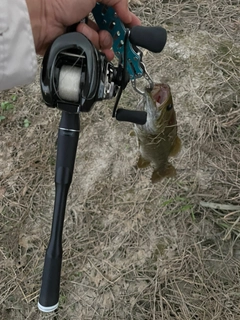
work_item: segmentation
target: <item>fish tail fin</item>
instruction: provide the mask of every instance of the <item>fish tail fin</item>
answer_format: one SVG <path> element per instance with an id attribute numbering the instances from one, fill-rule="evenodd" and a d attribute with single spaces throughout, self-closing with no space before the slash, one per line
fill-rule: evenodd
<path id="1" fill-rule="evenodd" d="M 163 170 L 157 169 L 152 173 L 152 175 L 151 179 L 152 183 L 160 182 L 163 178 L 168 177 L 175 177 L 176 175 L 176 170 L 172 164 L 168 163 L 167 164 Z"/>
<path id="2" fill-rule="evenodd" d="M 169 156 L 173 157 L 177 155 L 180 152 L 181 148 L 181 141 L 179 137 L 177 135 L 176 139 L 175 139 L 169 154 Z"/>
<path id="3" fill-rule="evenodd" d="M 150 165 L 150 162 L 146 160 L 140 155 L 137 163 L 137 167 L 140 168 L 145 168 Z"/>

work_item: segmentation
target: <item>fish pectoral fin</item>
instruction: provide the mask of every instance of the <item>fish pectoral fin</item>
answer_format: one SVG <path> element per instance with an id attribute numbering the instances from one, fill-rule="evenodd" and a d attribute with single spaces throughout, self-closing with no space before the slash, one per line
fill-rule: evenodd
<path id="1" fill-rule="evenodd" d="M 145 168 L 149 166 L 150 164 L 150 162 L 146 160 L 140 155 L 137 163 L 137 167 L 140 168 Z"/>
<path id="2" fill-rule="evenodd" d="M 164 169 L 156 169 L 152 174 L 152 175 L 151 179 L 152 183 L 160 182 L 163 178 L 167 177 L 171 178 L 176 176 L 176 170 L 172 164 L 168 163 L 167 164 Z"/>
<path id="3" fill-rule="evenodd" d="M 169 156 L 173 157 L 177 155 L 180 152 L 181 148 L 181 141 L 179 137 L 177 135 L 176 139 L 175 139 L 169 154 Z"/>

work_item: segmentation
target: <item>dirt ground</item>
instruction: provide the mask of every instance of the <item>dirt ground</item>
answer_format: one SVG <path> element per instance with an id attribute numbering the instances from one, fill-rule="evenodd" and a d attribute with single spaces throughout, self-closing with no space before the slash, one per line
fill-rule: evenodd
<path id="1" fill-rule="evenodd" d="M 165 81 L 171 86 L 178 123 L 178 130 L 182 143 L 182 150 L 178 157 L 172 161 L 177 170 L 177 177 L 152 185 L 150 181 L 152 168 L 136 170 L 135 166 L 138 156 L 136 138 L 131 136 L 132 124 L 118 122 L 111 117 L 114 100 L 97 104 L 89 114 L 81 114 L 81 131 L 73 180 L 68 199 L 63 238 L 63 257 L 60 299 L 60 306 L 57 313 L 42 314 L 37 308 L 45 251 L 49 240 L 54 198 L 54 177 L 57 133 L 60 116 L 59 110 L 47 108 L 42 102 L 38 77 L 33 85 L 0 93 L 0 306 L 0 319 L 63 319 L 171 320 L 240 320 L 240 163 L 240 1 L 222 0 L 195 0 L 191 1 L 171 0 L 130 1 L 131 9 L 141 18 L 143 26 L 162 25 L 168 32 L 167 44 L 162 54 L 154 54 L 144 51 L 144 61 L 149 72 L 156 82 Z M 135 109 L 138 97 L 129 84 L 121 101 L 122 106 Z"/>

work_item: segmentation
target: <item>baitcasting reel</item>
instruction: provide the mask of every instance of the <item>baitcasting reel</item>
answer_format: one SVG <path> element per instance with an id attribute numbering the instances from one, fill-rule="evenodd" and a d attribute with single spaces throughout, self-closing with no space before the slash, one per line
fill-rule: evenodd
<path id="1" fill-rule="evenodd" d="M 107 61 L 105 55 L 95 49 L 91 42 L 83 35 L 76 32 L 72 32 L 63 35 L 56 39 L 52 45 L 47 51 L 43 61 L 43 66 L 41 76 L 41 87 L 43 99 L 48 106 L 52 107 L 56 107 L 61 110 L 71 113 L 89 112 L 96 102 L 107 99 L 111 99 L 125 88 L 130 79 L 122 63 L 116 67 L 111 63 Z M 144 124 L 146 120 L 146 112 L 121 109 L 116 112 L 117 104 L 116 102 L 113 115 L 119 120 L 134 122 L 140 124 Z M 119 118 L 119 111 L 121 115 Z"/>
<path id="2" fill-rule="evenodd" d="M 93 14 L 100 29 L 108 30 L 113 38 L 113 50 L 119 62 L 117 67 L 108 61 L 103 54 L 99 52 L 85 36 L 76 32 L 72 32 L 62 35 L 54 41 L 47 51 L 43 59 L 40 83 L 43 98 L 47 106 L 60 109 L 62 113 L 58 134 L 56 167 L 55 174 L 55 198 L 51 234 L 45 257 L 41 289 L 38 305 L 39 310 L 46 312 L 52 312 L 58 308 L 62 259 L 62 238 L 64 219 L 68 192 L 72 179 L 80 128 L 79 112 L 89 112 L 94 104 L 98 101 L 116 97 L 113 113 L 113 117 L 120 121 L 128 121 L 139 124 L 145 124 L 147 115 L 144 111 L 130 110 L 117 108 L 122 92 L 130 80 L 137 93 L 144 94 L 136 87 L 136 79 L 143 77 L 149 82 L 149 87 L 153 88 L 153 83 L 142 61 L 142 53 L 137 46 L 141 46 L 153 52 L 161 52 L 166 42 L 166 31 L 160 27 L 145 27 L 137 26 L 129 30 L 124 27 L 112 8 L 97 4 L 93 10 Z"/>
<path id="3" fill-rule="evenodd" d="M 161 27 L 149 27 L 135 26 L 130 30 L 125 28 L 113 9 L 97 3 L 93 11 L 94 17 L 100 29 L 106 30 L 113 36 L 113 50 L 119 62 L 117 67 L 107 61 L 105 55 L 98 51 L 85 36 L 77 32 L 73 32 L 65 34 L 56 39 L 45 54 L 42 66 L 41 81 L 42 96 L 46 104 L 51 107 L 56 107 L 63 111 L 74 113 L 86 112 L 90 111 L 95 102 L 107 99 L 111 99 L 117 95 L 116 101 L 113 110 L 113 117 L 120 121 L 128 121 L 139 124 L 144 124 L 146 121 L 146 113 L 142 111 L 121 109 L 117 109 L 122 92 L 130 80 L 133 86 L 138 93 L 143 94 L 141 90 L 137 88 L 136 81 L 137 78 L 144 77 L 149 83 L 150 88 L 153 88 L 153 82 L 146 69 L 142 61 L 142 51 L 136 46 L 138 45 L 147 49 L 153 52 L 161 52 L 165 45 L 166 41 L 166 31 Z"/>
<path id="4" fill-rule="evenodd" d="M 116 68 L 106 60 L 105 55 L 96 50 L 90 41 L 80 33 L 74 32 L 65 34 L 56 39 L 45 55 L 43 63 L 41 78 L 41 86 L 43 98 L 46 104 L 51 107 L 56 107 L 63 111 L 72 113 L 89 112 L 95 102 L 105 99 L 110 99 L 115 96 L 119 88 Z"/>

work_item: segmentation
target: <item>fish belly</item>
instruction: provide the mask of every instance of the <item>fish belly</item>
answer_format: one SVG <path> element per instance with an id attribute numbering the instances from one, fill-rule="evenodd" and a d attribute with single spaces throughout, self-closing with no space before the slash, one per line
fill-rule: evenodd
<path id="1" fill-rule="evenodd" d="M 141 135 L 138 135 L 139 146 L 140 156 L 137 164 L 138 168 L 144 168 L 151 164 L 154 169 L 151 179 L 152 183 L 160 182 L 164 177 L 174 177 L 176 174 L 176 170 L 168 160 L 169 156 L 175 156 L 179 152 L 180 148 L 180 141 L 175 130 L 172 131 L 167 137 L 166 134 L 160 134 L 154 137 L 151 137 L 145 133 L 145 136 L 142 131 Z"/>

